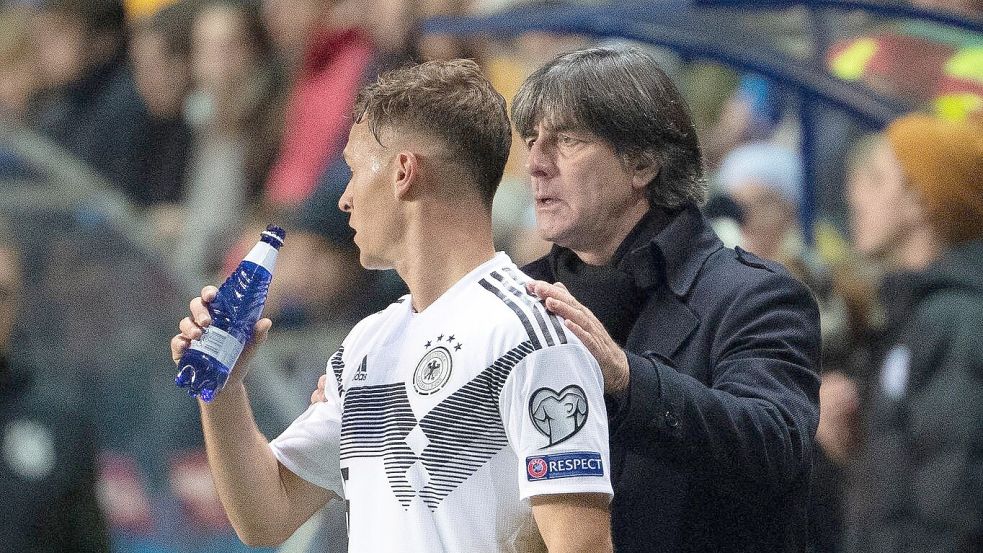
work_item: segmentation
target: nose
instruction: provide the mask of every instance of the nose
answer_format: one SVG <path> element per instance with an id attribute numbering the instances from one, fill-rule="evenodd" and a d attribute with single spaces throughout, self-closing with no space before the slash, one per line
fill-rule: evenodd
<path id="1" fill-rule="evenodd" d="M 556 169 L 556 165 L 551 151 L 543 141 L 538 140 L 533 142 L 532 146 L 528 149 L 527 163 L 526 165 L 530 176 L 537 178 L 549 177 L 555 175 Z"/>
<path id="2" fill-rule="evenodd" d="M 349 181 L 342 193 L 339 199 L 338 204 L 338 208 L 342 211 L 350 214 L 352 210 L 352 206 L 350 190 L 350 181 Z"/>

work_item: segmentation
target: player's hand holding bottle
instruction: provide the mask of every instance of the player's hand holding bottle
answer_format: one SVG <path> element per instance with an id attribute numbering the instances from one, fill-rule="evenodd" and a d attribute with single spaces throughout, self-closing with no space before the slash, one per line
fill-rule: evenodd
<path id="1" fill-rule="evenodd" d="M 234 382 L 241 382 L 246 370 L 233 371 L 236 366 L 245 366 L 254 346 L 265 339 L 271 324 L 269 320 L 261 317 L 278 251 L 283 242 L 285 232 L 277 226 L 270 226 L 261 235 L 260 240 L 219 289 L 209 285 L 190 304 L 191 315 L 179 323 L 180 333 L 171 340 L 172 358 L 180 369 L 175 380 L 177 386 L 187 389 L 189 394 L 208 402 L 225 387 L 232 376 Z M 249 350 L 246 359 L 240 359 L 247 345 Z"/>

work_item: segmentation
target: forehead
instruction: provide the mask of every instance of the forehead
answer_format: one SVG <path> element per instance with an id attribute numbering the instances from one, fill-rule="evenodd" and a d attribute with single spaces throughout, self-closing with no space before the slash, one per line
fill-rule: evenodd
<path id="1" fill-rule="evenodd" d="M 366 153 L 370 149 L 375 150 L 379 145 L 367 123 L 364 120 L 353 125 L 350 130 L 348 141 L 343 151 L 343 155 L 347 158 Z"/>
<path id="2" fill-rule="evenodd" d="M 730 193 L 736 201 L 756 204 L 763 203 L 791 203 L 779 190 L 765 182 L 755 178 L 750 178 L 731 190 Z"/>
<path id="3" fill-rule="evenodd" d="M 891 184 L 904 185 L 904 175 L 899 162 L 893 148 L 887 140 L 883 139 L 876 144 L 871 155 L 871 164 L 878 178 Z"/>

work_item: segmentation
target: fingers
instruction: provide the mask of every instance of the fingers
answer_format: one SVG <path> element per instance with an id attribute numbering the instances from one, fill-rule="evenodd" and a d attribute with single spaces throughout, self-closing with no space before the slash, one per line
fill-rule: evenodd
<path id="1" fill-rule="evenodd" d="M 548 310 L 564 319 L 572 320 L 581 325 L 585 325 L 584 314 L 582 310 L 578 309 L 566 302 L 553 298 L 547 298 L 544 303 Z"/>
<path id="2" fill-rule="evenodd" d="M 180 321 L 179 326 L 180 333 L 172 338 L 170 342 L 172 357 L 176 364 L 180 359 L 181 355 L 187 350 L 192 340 L 201 339 L 203 332 L 203 328 L 211 324 L 211 318 L 207 306 L 217 295 L 218 289 L 213 286 L 207 286 L 202 289 L 202 295 L 190 301 L 189 307 L 191 314 Z"/>
<path id="3" fill-rule="evenodd" d="M 198 326 L 203 327 L 208 326 L 211 322 L 211 318 L 207 306 L 207 302 L 204 301 L 203 297 L 199 296 L 190 301 L 189 307 L 191 314 L 191 318 Z"/>
<path id="4" fill-rule="evenodd" d="M 527 291 L 537 296 L 542 300 L 553 298 L 575 306 L 580 307 L 579 302 L 573 297 L 562 283 L 551 284 L 543 281 L 537 281 L 533 280 L 526 284 Z"/>
<path id="5" fill-rule="evenodd" d="M 267 318 L 261 318 L 254 327 L 253 335 L 251 340 L 251 344 L 258 345 L 264 342 L 267 338 L 272 325 L 271 319 Z"/>
<path id="6" fill-rule="evenodd" d="M 190 346 L 191 341 L 180 334 L 173 336 L 170 342 L 170 347 L 172 354 L 172 359 L 177 365 L 184 353 Z"/>
<path id="7" fill-rule="evenodd" d="M 581 341 L 591 354 L 597 357 L 600 353 L 597 349 L 597 343 L 592 334 L 586 331 L 583 327 L 569 319 L 566 319 L 563 324 Z"/>
<path id="8" fill-rule="evenodd" d="M 207 304 L 214 300 L 218 292 L 218 288 L 212 285 L 208 285 L 203 288 L 201 293 L 201 297 Z"/>
<path id="9" fill-rule="evenodd" d="M 211 322 L 211 317 L 208 308 L 208 304 L 216 298 L 218 290 L 215 286 L 206 286 L 202 289 L 201 296 L 194 298 L 189 305 L 192 319 L 198 326 L 203 327 L 208 326 Z"/>
<path id="10" fill-rule="evenodd" d="M 176 364 L 179 362 L 181 357 L 190 346 L 191 341 L 200 339 L 202 335 L 202 328 L 198 325 L 189 317 L 186 317 L 180 321 L 179 326 L 180 333 L 174 336 L 170 342 L 170 347 L 172 354 L 172 358 Z"/>
<path id="11" fill-rule="evenodd" d="M 202 327 L 197 324 L 189 317 L 186 317 L 179 322 L 180 337 L 181 336 L 189 340 L 195 340 L 200 339 L 203 333 Z"/>
<path id="12" fill-rule="evenodd" d="M 325 401 L 325 389 L 327 376 L 326 374 L 319 377 L 318 384 L 316 390 L 312 393 L 311 398 L 311 402 L 312 404 Z"/>

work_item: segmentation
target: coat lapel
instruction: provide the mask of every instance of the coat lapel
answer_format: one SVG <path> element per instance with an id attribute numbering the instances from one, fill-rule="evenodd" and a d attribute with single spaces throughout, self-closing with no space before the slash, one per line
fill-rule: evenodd
<path id="1" fill-rule="evenodd" d="M 664 286 L 656 293 L 651 296 L 629 335 L 627 345 L 628 350 L 637 352 L 652 351 L 667 360 L 671 360 L 675 354 L 695 330 L 700 322 L 697 316 L 681 301 Z M 672 324 L 665 324 L 670 320 Z"/>

